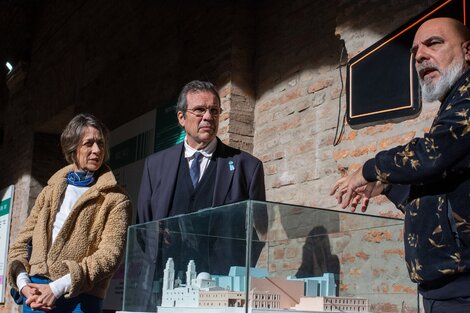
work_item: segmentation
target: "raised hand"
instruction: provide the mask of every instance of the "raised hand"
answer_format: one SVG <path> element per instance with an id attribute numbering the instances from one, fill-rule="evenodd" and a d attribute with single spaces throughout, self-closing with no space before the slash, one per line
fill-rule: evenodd
<path id="1" fill-rule="evenodd" d="M 334 184 L 330 192 L 330 195 L 335 195 L 338 203 L 343 209 L 350 206 L 352 213 L 356 210 L 357 206 L 361 203 L 361 212 L 366 212 L 370 198 L 377 196 L 381 194 L 385 186 L 382 182 L 369 182 L 362 176 L 362 167 L 352 174 L 341 178 Z"/>
<path id="2" fill-rule="evenodd" d="M 356 198 L 357 194 L 355 190 L 362 187 L 365 188 L 368 182 L 362 175 L 362 167 L 356 171 L 352 174 L 341 178 L 334 184 L 330 192 L 330 195 L 335 195 L 336 199 L 343 209 L 349 206 L 352 200 Z"/>
<path id="3" fill-rule="evenodd" d="M 379 181 L 374 182 L 370 182 L 364 186 L 357 188 L 353 191 L 357 194 L 350 202 L 351 211 L 354 212 L 361 201 L 361 211 L 364 212 L 366 211 L 369 203 L 369 199 L 380 195 L 383 191 L 386 185 L 385 185 Z"/>

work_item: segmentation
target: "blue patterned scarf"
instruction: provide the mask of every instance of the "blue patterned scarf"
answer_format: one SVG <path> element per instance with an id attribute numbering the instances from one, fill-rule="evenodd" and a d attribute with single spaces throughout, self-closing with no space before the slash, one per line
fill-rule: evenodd
<path id="1" fill-rule="evenodd" d="M 94 172 L 90 172 L 86 171 L 85 172 L 81 171 L 77 172 L 72 171 L 67 174 L 67 183 L 74 186 L 80 187 L 84 187 L 89 186 L 93 184 L 95 180 L 93 174 L 94 176 Z"/>

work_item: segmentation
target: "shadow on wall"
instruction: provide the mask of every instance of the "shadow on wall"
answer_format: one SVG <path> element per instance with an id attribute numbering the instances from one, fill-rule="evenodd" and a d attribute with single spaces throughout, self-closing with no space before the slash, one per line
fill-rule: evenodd
<path id="1" fill-rule="evenodd" d="M 340 265 L 339 259 L 337 255 L 332 254 L 328 234 L 326 228 L 322 226 L 316 226 L 309 233 L 302 250 L 302 262 L 295 276 L 298 278 L 315 277 L 321 277 L 325 273 L 335 273 L 335 282 L 337 287 L 336 294 L 338 294 L 339 281 Z"/>

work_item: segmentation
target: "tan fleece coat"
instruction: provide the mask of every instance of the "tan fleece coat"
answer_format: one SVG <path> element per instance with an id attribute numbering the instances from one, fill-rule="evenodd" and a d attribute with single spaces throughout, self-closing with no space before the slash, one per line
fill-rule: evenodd
<path id="1" fill-rule="evenodd" d="M 23 266 L 30 276 L 41 275 L 55 280 L 69 273 L 71 274 L 72 289 L 64 296 L 68 298 L 84 293 L 104 298 L 112 276 L 119 266 L 124 251 L 127 227 L 131 216 L 131 203 L 124 191 L 119 187 L 113 174 L 107 166 L 102 166 L 96 183 L 87 190 L 76 202 L 53 244 L 51 239 L 54 220 L 60 206 L 62 197 L 67 187 L 66 174 L 72 170 L 72 164 L 55 173 L 50 179 L 47 186 L 40 193 L 16 241 L 11 247 L 9 253 L 8 278 L 11 285 L 17 288 L 15 273 L 18 266 Z M 27 240 L 32 237 L 33 248 L 30 262 L 27 261 Z"/>

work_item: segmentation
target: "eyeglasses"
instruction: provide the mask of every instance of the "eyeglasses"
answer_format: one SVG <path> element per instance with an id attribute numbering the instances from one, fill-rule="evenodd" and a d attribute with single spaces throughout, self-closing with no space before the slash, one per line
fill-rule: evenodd
<path id="1" fill-rule="evenodd" d="M 185 110 L 188 111 L 198 117 L 203 117 L 208 110 L 210 114 L 210 115 L 214 117 L 218 117 L 222 112 L 222 108 L 214 108 L 216 107 L 211 108 L 207 109 L 209 108 L 200 107 L 202 108 L 190 109 Z"/>

